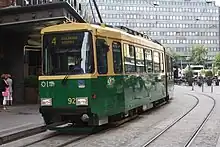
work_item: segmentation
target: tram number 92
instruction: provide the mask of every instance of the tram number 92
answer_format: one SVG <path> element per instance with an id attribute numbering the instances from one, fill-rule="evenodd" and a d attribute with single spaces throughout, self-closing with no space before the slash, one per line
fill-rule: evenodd
<path id="1" fill-rule="evenodd" d="M 76 103 L 76 99 L 74 98 L 68 98 L 68 104 L 71 105 Z"/>

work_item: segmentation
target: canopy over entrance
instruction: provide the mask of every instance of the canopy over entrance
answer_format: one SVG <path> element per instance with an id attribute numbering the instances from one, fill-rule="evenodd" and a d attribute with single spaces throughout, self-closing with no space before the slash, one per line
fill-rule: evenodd
<path id="1" fill-rule="evenodd" d="M 65 2 L 59 2 L 55 3 L 50 3 L 31 6 L 17 7 L 12 7 L 4 8 L 0 9 L 0 74 L 4 73 L 8 73 L 12 75 L 14 82 L 14 99 L 18 102 L 24 102 L 24 78 L 27 74 L 25 69 L 31 66 L 33 67 L 33 63 L 34 61 L 32 56 L 39 56 L 35 58 L 36 60 L 36 64 L 42 64 L 39 62 L 40 58 L 40 53 L 39 54 L 41 43 L 40 34 L 40 30 L 45 27 L 62 23 L 67 20 L 71 21 L 82 22 L 86 22 L 80 15 L 72 6 Z M 39 50 L 35 50 L 36 47 Z M 27 59 L 33 59 L 30 61 Z M 38 67 L 41 65 L 35 65 Z"/>

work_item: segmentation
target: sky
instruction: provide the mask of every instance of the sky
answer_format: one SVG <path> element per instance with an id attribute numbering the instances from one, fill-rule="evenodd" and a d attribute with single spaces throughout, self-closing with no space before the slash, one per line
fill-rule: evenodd
<path id="1" fill-rule="evenodd" d="M 214 0 L 216 1 L 216 5 L 219 6 L 220 6 L 220 0 Z"/>

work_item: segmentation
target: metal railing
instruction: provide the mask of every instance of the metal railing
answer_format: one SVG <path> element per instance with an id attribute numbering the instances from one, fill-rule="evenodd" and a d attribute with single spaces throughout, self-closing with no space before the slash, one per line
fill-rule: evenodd
<path id="1" fill-rule="evenodd" d="M 16 2 L 15 2 L 17 6 L 28 6 L 37 5 L 51 3 L 57 2 L 64 1 L 68 3 L 73 7 L 75 8 L 78 7 L 77 0 L 16 0 Z"/>
<path id="2" fill-rule="evenodd" d="M 13 6 L 20 7 L 29 6 L 33 6 L 45 4 L 52 3 L 62 2 L 66 2 L 77 11 L 80 16 L 81 14 L 81 17 L 87 21 L 91 22 L 89 20 L 91 19 L 89 15 L 88 8 L 89 7 L 84 7 L 84 3 L 80 3 L 80 0 L 11 0 L 11 4 L 6 5 L 8 6 L 2 7 L 2 8 L 13 7 Z M 1 7 L 0 8 L 1 10 Z"/>
<path id="3" fill-rule="evenodd" d="M 14 5 L 18 6 L 22 6 L 37 5 L 41 4 L 50 3 L 54 1 L 55 0 L 15 0 L 16 2 L 15 1 L 16 4 Z"/>
<path id="4" fill-rule="evenodd" d="M 66 2 L 71 6 L 79 13 L 82 15 L 83 11 L 82 10 L 82 6 L 79 0 L 14 0 L 16 1 L 14 5 L 13 3 L 12 5 L 17 6 L 29 6 L 38 5 L 51 3 L 62 2 Z"/>
<path id="5" fill-rule="evenodd" d="M 66 1 L 71 4 L 71 1 L 75 1 L 73 0 L 23 0 L 23 2 L 19 5 L 23 6 L 36 5 L 50 3 L 62 1 Z"/>

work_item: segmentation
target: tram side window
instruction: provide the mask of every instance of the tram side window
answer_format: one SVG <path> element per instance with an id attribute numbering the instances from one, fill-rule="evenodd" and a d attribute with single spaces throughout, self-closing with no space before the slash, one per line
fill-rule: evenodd
<path id="1" fill-rule="evenodd" d="M 154 57 L 153 55 L 154 65 L 154 73 L 159 73 L 160 71 L 160 53 L 159 52 L 155 52 L 153 53 Z"/>
<path id="2" fill-rule="evenodd" d="M 150 50 L 146 50 L 145 53 L 145 62 L 146 70 L 148 73 L 152 73 L 153 71 L 153 66 L 152 55 L 152 51 Z"/>
<path id="3" fill-rule="evenodd" d="M 114 73 L 118 74 L 116 73 L 122 73 L 123 70 L 122 65 L 122 56 L 121 47 L 121 43 L 119 42 L 115 42 L 115 40 L 112 44 L 113 57 L 114 69 Z"/>
<path id="4" fill-rule="evenodd" d="M 143 73 L 145 71 L 144 58 L 143 49 L 138 47 L 135 47 L 136 51 L 135 53 L 136 55 L 136 68 L 138 73 Z"/>
<path id="5" fill-rule="evenodd" d="M 126 44 L 124 44 L 124 61 L 125 71 L 126 73 L 135 72 L 136 70 L 135 63 L 136 65 L 135 60 L 135 50 L 134 46 Z"/>
<path id="6" fill-rule="evenodd" d="M 109 51 L 109 45 L 108 47 L 107 42 L 103 39 L 97 39 L 96 41 L 96 45 L 97 61 L 97 65 L 98 73 L 102 74 L 106 74 L 108 71 L 107 55 L 108 49 Z"/>

